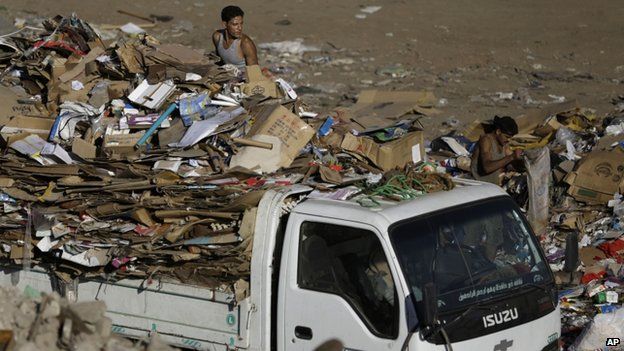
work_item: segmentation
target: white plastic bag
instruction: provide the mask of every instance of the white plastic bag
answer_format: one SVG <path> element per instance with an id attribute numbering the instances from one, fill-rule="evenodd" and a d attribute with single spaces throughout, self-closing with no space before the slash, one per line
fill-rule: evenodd
<path id="1" fill-rule="evenodd" d="M 548 147 L 541 147 L 543 148 L 526 150 L 524 159 L 528 177 L 527 181 L 528 185 L 529 197 L 527 216 L 534 231 L 539 237 L 544 232 L 549 221 L 548 215 L 549 201 L 549 184 L 551 167 L 550 166 L 550 156 Z"/>
<path id="2" fill-rule="evenodd" d="M 624 340 L 624 308 L 621 308 L 614 312 L 601 314 L 597 314 L 589 325 L 570 348 L 570 350 L 575 351 L 606 350 L 612 351 L 619 350 L 624 350 L 624 346 L 620 345 L 617 347 L 609 347 L 605 345 L 608 338 L 619 338 L 620 340 Z"/>
<path id="3" fill-rule="evenodd" d="M 566 127 L 561 127 L 557 130 L 556 134 L 556 138 L 557 142 L 561 145 L 566 145 L 566 142 L 569 141 L 574 142 L 576 138 L 576 134 L 571 130 Z"/>

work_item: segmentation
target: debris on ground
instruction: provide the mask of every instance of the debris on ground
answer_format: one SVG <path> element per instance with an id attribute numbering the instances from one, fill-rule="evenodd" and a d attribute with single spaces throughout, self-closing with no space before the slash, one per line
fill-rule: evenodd
<path id="1" fill-rule="evenodd" d="M 50 350 L 134 350 L 139 351 L 160 350 L 164 351 L 177 349 L 168 346 L 159 340 L 158 334 L 154 333 L 149 340 L 134 341 L 116 336 L 111 332 L 112 321 L 105 316 L 106 306 L 102 301 L 77 302 L 73 303 L 55 293 L 49 295 L 33 296 L 28 296 L 11 287 L 0 287 L 0 334 L 6 349 L 17 351 Z"/>

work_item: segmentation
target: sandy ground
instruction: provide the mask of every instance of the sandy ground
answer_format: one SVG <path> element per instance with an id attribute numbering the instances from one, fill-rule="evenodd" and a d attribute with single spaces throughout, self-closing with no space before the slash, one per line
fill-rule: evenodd
<path id="1" fill-rule="evenodd" d="M 279 57 L 266 52 L 260 52 L 261 65 L 285 68 L 291 72 L 281 74 L 299 88 L 312 105 L 319 108 L 351 103 L 362 89 L 432 90 L 441 100 L 442 114 L 424 121 L 430 135 L 440 134 L 439 125 L 451 117 L 463 122 L 489 118 L 496 114 L 518 115 L 525 108 L 576 98 L 582 106 L 595 108 L 601 115 L 611 109 L 610 100 L 622 93 L 624 81 L 624 28 L 621 24 L 624 8 L 617 1 L 599 0 L 590 3 L 578 0 L 529 0 L 518 2 L 506 0 L 437 1 L 393 0 L 380 1 L 350 0 L 335 1 L 325 0 L 242 0 L 236 3 L 246 11 L 245 31 L 257 44 L 302 38 L 305 45 L 317 46 L 322 51 L 306 53 L 303 57 Z M 53 1 L 33 0 L 4 1 L 0 2 L 0 17 L 7 29 L 14 19 L 76 12 L 82 18 L 93 23 L 103 24 L 146 23 L 141 20 L 116 12 L 121 9 L 145 16 L 152 14 L 174 16 L 172 20 L 147 30 L 162 40 L 212 50 L 209 34 L 220 26 L 220 9 L 229 3 L 218 1 L 112 0 L 108 1 L 82 0 Z M 371 14 L 360 11 L 367 6 L 381 6 L 380 10 Z M 290 25 L 276 24 L 287 19 Z M 367 15 L 364 19 L 356 18 L 356 14 Z M 389 77 L 392 72 L 402 77 Z"/>

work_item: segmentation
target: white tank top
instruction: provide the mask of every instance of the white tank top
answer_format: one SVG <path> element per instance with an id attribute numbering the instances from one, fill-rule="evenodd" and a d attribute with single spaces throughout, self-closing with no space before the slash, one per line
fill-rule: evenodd
<path id="1" fill-rule="evenodd" d="M 229 48 L 225 49 L 224 46 L 224 33 L 220 32 L 219 40 L 217 47 L 217 52 L 218 54 L 226 64 L 231 64 L 236 66 L 239 68 L 244 68 L 246 63 L 244 57 L 239 57 L 239 52 L 240 44 L 241 40 L 236 38 Z"/>

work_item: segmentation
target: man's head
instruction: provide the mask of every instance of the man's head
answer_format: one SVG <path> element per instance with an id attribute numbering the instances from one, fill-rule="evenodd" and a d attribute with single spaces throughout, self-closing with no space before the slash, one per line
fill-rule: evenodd
<path id="1" fill-rule="evenodd" d="M 221 16 L 225 30 L 226 30 L 228 35 L 235 38 L 240 38 L 242 34 L 243 26 L 243 22 L 244 12 L 240 7 L 231 5 L 226 7 L 222 9 Z"/>
<path id="2" fill-rule="evenodd" d="M 500 144 L 504 144 L 513 136 L 518 133 L 518 128 L 517 124 L 514 119 L 508 116 L 499 117 L 495 116 L 493 120 L 493 125 L 495 129 L 496 137 Z"/>

